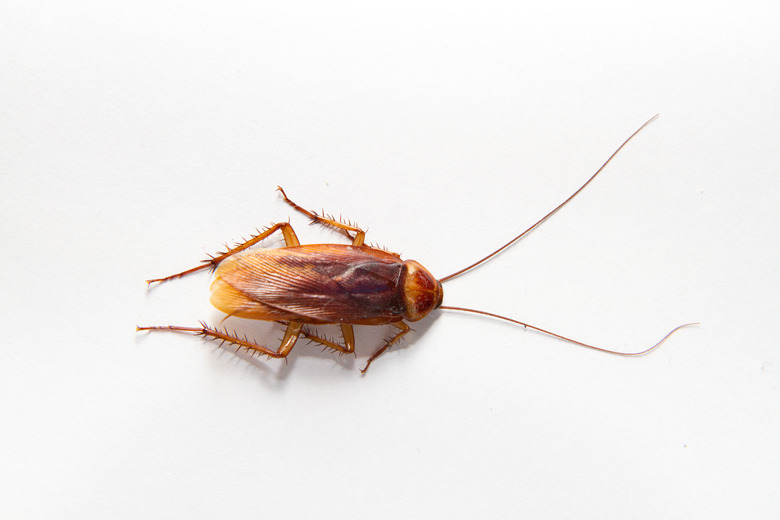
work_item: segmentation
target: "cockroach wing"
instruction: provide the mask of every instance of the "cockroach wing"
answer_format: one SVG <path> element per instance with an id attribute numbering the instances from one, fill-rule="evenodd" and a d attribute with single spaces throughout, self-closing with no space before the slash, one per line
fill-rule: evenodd
<path id="1" fill-rule="evenodd" d="M 264 320 L 294 320 L 309 323 L 339 323 L 370 324 L 385 323 L 399 320 L 404 312 L 400 281 L 404 267 L 403 261 L 392 255 L 366 246 L 351 246 L 330 244 L 296 246 L 273 249 L 248 251 L 228 258 L 219 265 L 211 289 L 211 301 L 214 306 L 229 315 Z"/>

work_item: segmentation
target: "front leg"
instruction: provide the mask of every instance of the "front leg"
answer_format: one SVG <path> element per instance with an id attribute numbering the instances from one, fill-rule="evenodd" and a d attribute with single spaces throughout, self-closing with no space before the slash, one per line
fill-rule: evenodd
<path id="1" fill-rule="evenodd" d="M 370 364 L 390 347 L 401 339 L 401 338 L 412 330 L 404 321 L 390 323 L 401 331 L 391 338 L 379 349 L 371 355 L 361 373 L 365 374 Z"/>

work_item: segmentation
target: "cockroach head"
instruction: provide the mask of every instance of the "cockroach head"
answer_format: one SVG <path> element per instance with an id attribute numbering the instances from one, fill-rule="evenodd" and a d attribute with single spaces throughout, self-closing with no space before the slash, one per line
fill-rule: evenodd
<path id="1" fill-rule="evenodd" d="M 413 260 L 404 261 L 404 268 L 401 281 L 405 309 L 404 318 L 410 321 L 418 321 L 442 304 L 443 296 L 443 289 L 441 283 L 426 269 L 420 264 Z"/>

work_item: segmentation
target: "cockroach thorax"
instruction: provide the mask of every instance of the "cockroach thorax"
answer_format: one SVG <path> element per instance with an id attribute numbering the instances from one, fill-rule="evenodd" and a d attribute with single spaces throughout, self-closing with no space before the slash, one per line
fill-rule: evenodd
<path id="1" fill-rule="evenodd" d="M 413 260 L 406 260 L 404 264 L 404 269 L 402 274 L 401 285 L 403 293 L 403 300 L 405 309 L 404 318 L 410 321 L 416 321 L 421 319 L 441 305 L 443 298 L 443 289 L 441 284 L 425 267 Z"/>

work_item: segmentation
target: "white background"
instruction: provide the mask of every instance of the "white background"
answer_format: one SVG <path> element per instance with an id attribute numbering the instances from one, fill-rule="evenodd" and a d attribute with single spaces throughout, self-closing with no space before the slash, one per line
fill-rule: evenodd
<path id="1" fill-rule="evenodd" d="M 775 2 L 463 2 L 9 2 L 0 18 L 0 218 L 2 222 L 2 347 L 0 351 L 0 515 L 8 518 L 776 518 L 780 506 L 780 348 L 777 335 L 780 178 L 780 12 Z M 377 360 L 364 378 L 357 371 L 390 330 L 360 327 L 357 359 L 324 353 L 301 342 L 285 362 L 250 359 L 182 334 L 136 334 L 134 325 L 217 323 L 221 314 L 208 305 L 208 275 L 203 273 L 147 291 L 144 280 L 187 268 L 257 227 L 290 218 L 302 242 L 340 242 L 337 234 L 307 226 L 273 191 L 278 183 L 303 206 L 335 212 L 368 228 L 368 240 L 398 251 L 442 277 L 486 254 L 538 219 L 577 188 L 630 133 L 656 112 L 661 113 L 581 196 L 520 243 L 481 268 L 446 284 L 445 302 L 502 313 L 589 342 L 627 351 L 649 346 L 678 324 L 697 320 L 647 357 L 625 358 L 595 352 L 489 319 L 441 311 L 416 324 L 409 340 Z M 233 319 L 227 324 L 273 347 L 281 333 L 278 326 Z"/>

